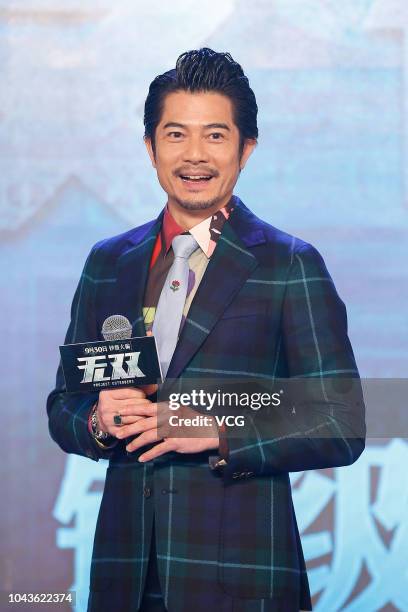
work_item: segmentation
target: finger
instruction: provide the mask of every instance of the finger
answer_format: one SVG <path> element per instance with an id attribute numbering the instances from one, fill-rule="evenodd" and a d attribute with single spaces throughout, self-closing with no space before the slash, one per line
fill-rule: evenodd
<path id="1" fill-rule="evenodd" d="M 156 384 L 148 384 L 150 385 L 145 385 L 140 387 L 141 391 L 142 389 L 146 395 L 146 396 L 151 395 L 157 391 L 158 387 L 158 385 Z"/>
<path id="2" fill-rule="evenodd" d="M 143 433 L 133 440 L 125 447 L 128 452 L 132 452 L 143 446 L 157 441 L 157 431 L 152 429 Z"/>
<path id="3" fill-rule="evenodd" d="M 126 406 L 130 406 L 142 404 L 151 404 L 152 402 L 148 398 L 144 397 L 138 397 L 136 398 L 132 398 L 122 399 L 116 400 L 115 398 L 114 402 L 118 407 L 119 410 Z"/>
<path id="4" fill-rule="evenodd" d="M 111 389 L 100 392 L 100 395 L 105 395 L 115 399 L 124 399 L 141 397 L 145 397 L 145 393 L 141 389 L 132 387 L 127 387 L 125 388 Z"/>
<path id="5" fill-rule="evenodd" d="M 139 456 L 138 461 L 140 462 L 144 462 L 152 460 L 155 458 L 173 450 L 172 443 L 170 439 L 168 439 L 157 445 L 153 448 Z"/>
<path id="6" fill-rule="evenodd" d="M 111 434 L 117 436 L 118 432 L 125 426 L 129 426 L 131 424 L 144 419 L 148 416 L 154 416 L 154 413 L 146 415 L 140 415 L 134 414 L 134 410 L 130 415 L 125 415 L 122 413 L 108 411 L 110 412 L 104 413 L 102 410 L 98 418 L 100 423 L 104 426 L 105 429 L 108 429 Z M 115 423 L 115 417 L 121 416 L 121 423 Z"/>
<path id="7" fill-rule="evenodd" d="M 122 428 L 124 425 L 128 425 L 136 422 L 145 418 L 147 417 L 142 416 L 137 416 L 133 415 L 125 416 L 122 414 L 120 414 L 121 418 L 121 424 L 118 424 L 114 422 L 114 416 L 116 415 L 113 415 L 112 420 L 114 427 L 118 428 Z"/>
<path id="8" fill-rule="evenodd" d="M 105 412 L 106 415 L 111 416 L 118 414 L 122 416 L 153 416 L 157 414 L 157 409 L 155 404 L 149 403 L 147 404 L 140 404 L 132 406 L 122 407 L 124 408 L 119 407 L 115 410 L 110 409 Z"/>
<path id="9" fill-rule="evenodd" d="M 138 422 L 129 425 L 121 426 L 116 434 L 116 436 L 120 439 L 126 438 L 130 436 L 138 435 L 153 429 L 155 430 L 157 437 L 157 419 L 158 418 L 154 417 L 141 418 Z"/>

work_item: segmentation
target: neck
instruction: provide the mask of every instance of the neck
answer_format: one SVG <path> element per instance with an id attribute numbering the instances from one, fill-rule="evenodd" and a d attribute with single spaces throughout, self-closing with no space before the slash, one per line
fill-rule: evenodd
<path id="1" fill-rule="evenodd" d="M 214 214 L 228 203 L 231 197 L 231 196 L 224 201 L 216 203 L 212 206 L 206 209 L 188 210 L 184 208 L 174 201 L 170 200 L 167 203 L 168 208 L 172 216 L 179 226 L 186 230 L 189 230 L 193 227 Z"/>

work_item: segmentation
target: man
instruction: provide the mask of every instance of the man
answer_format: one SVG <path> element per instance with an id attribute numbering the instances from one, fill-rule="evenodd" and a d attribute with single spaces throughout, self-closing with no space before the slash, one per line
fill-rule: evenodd
<path id="1" fill-rule="evenodd" d="M 54 440 L 67 452 L 110 461 L 95 534 L 88 610 L 232 612 L 300 611 L 312 609 L 305 565 L 291 495 L 288 472 L 353 464 L 364 449 L 364 406 L 332 400 L 327 378 L 359 377 L 348 336 L 345 310 L 319 253 L 310 245 L 260 220 L 232 193 L 240 173 L 255 148 L 258 134 L 256 99 L 240 66 L 228 55 L 205 48 L 180 55 L 175 68 L 153 80 L 145 105 L 145 143 L 160 183 L 167 195 L 167 205 L 154 221 L 97 244 L 90 253 L 74 298 L 66 343 L 100 340 L 103 321 L 112 314 L 122 314 L 132 322 L 133 337 L 153 333 L 156 337 L 166 386 L 191 379 L 234 380 L 317 379 L 323 398 L 307 403 L 307 417 L 303 425 L 278 411 L 249 415 L 250 410 L 235 406 L 236 413 L 247 413 L 248 425 L 240 436 L 229 427 L 219 427 L 210 411 L 208 424 L 196 426 L 193 435 L 166 433 L 158 419 L 157 387 L 101 391 L 99 395 L 67 394 L 60 368 L 55 389 L 48 398 L 49 429 Z M 186 405 L 181 414 L 191 416 L 204 412 Z"/>

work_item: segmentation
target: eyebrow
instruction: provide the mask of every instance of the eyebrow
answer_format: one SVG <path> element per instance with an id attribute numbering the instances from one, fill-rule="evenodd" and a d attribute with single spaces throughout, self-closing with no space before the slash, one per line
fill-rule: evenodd
<path id="1" fill-rule="evenodd" d="M 203 125 L 204 129 L 214 129 L 212 128 L 223 129 L 229 131 L 230 131 L 230 129 L 228 125 L 224 123 L 210 123 L 212 124 Z M 176 127 L 181 128 L 186 130 L 187 126 L 183 124 L 175 122 L 167 122 L 163 127 L 163 129 L 166 129 L 170 127 Z"/>

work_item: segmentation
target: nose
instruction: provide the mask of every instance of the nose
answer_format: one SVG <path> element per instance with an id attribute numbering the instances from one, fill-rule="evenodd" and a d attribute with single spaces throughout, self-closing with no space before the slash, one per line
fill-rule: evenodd
<path id="1" fill-rule="evenodd" d="M 187 139 L 185 144 L 185 148 L 183 152 L 183 161 L 193 164 L 197 164 L 205 162 L 208 162 L 209 157 L 206 149 L 204 139 L 198 135 L 194 136 L 192 135 Z"/>

